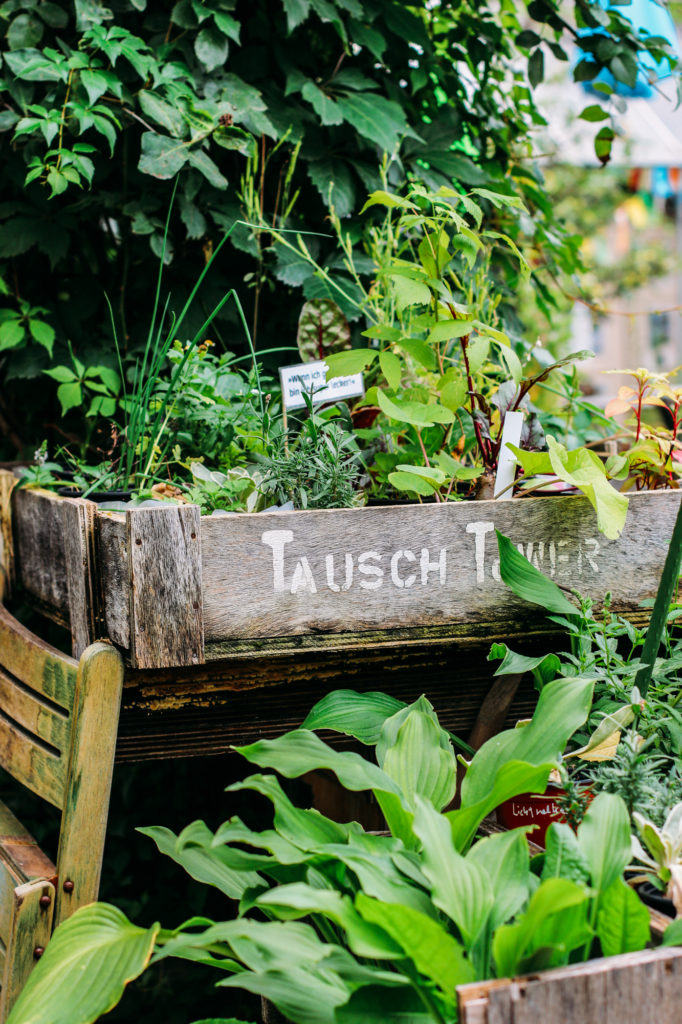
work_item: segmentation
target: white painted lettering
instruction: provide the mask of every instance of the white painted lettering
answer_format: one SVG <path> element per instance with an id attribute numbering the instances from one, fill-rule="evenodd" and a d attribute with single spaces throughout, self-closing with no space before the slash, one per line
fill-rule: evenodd
<path id="1" fill-rule="evenodd" d="M 478 584 L 483 584 L 485 581 L 485 538 L 486 534 L 494 529 L 494 523 L 489 521 L 474 521 L 466 525 L 466 532 L 475 534 L 475 551 L 476 579 Z"/>
<path id="2" fill-rule="evenodd" d="M 297 563 L 292 577 L 291 590 L 292 594 L 302 591 L 315 594 L 317 591 L 311 569 L 307 558 L 304 555 Z"/>
<path id="3" fill-rule="evenodd" d="M 287 588 L 284 579 L 284 545 L 293 541 L 293 532 L 290 530 L 273 530 L 263 532 L 261 542 L 271 547 L 273 552 L 273 584 L 275 592 L 285 592 Z"/>
<path id="4" fill-rule="evenodd" d="M 594 560 L 595 557 L 600 549 L 600 545 L 596 538 L 586 538 L 584 542 L 585 545 L 592 545 L 592 551 L 585 551 L 585 556 L 590 566 L 595 573 L 599 572 L 599 566 Z"/>
<path id="5" fill-rule="evenodd" d="M 431 562 L 428 548 L 421 548 L 420 565 L 421 581 L 422 585 L 426 585 L 428 581 L 428 576 L 429 572 L 438 572 L 440 585 L 444 585 L 446 580 L 446 547 L 440 550 L 439 558 L 437 562 Z"/>
<path id="6" fill-rule="evenodd" d="M 398 563 L 403 560 L 410 562 L 415 562 L 416 558 L 413 552 L 408 549 L 396 551 L 391 557 L 390 568 L 391 580 L 398 588 L 411 587 L 416 581 L 416 576 L 413 572 L 403 579 L 399 574 Z"/>
<path id="7" fill-rule="evenodd" d="M 360 587 L 371 590 L 377 589 L 382 586 L 383 569 L 377 565 L 367 564 L 370 560 L 375 561 L 381 560 L 382 556 L 379 552 L 369 551 L 360 554 L 358 558 L 358 568 L 359 572 L 365 575 L 376 577 L 376 579 L 368 580 L 360 580 Z"/>
<path id="8" fill-rule="evenodd" d="M 335 581 L 334 557 L 331 553 L 325 557 L 325 561 L 327 585 L 331 591 L 335 593 L 349 591 L 353 578 L 353 556 L 349 553 L 345 553 L 345 581 L 340 587 Z"/>

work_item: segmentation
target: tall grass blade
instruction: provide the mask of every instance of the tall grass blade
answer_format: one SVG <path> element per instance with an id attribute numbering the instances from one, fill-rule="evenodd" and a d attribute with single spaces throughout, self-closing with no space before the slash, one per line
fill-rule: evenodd
<path id="1" fill-rule="evenodd" d="M 644 645 L 641 656 L 642 665 L 635 678 L 635 683 L 644 699 L 648 691 L 656 657 L 658 653 L 665 628 L 668 610 L 678 583 L 682 558 L 682 504 L 681 502 L 670 542 Z"/>

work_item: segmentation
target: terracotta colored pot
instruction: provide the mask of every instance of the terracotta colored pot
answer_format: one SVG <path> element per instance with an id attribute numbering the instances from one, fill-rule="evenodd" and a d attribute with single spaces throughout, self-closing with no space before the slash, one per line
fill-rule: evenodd
<path id="1" fill-rule="evenodd" d="M 544 794 L 532 793 L 521 794 L 502 803 L 496 810 L 498 823 L 509 830 L 526 825 L 536 825 L 535 829 L 529 834 L 529 838 L 538 846 L 544 848 L 547 829 L 552 822 L 565 823 L 566 819 L 559 806 L 558 799 L 566 795 L 566 791 L 560 786 L 550 783 Z M 584 786 L 588 807 L 594 797 L 590 784 Z"/>
<path id="2" fill-rule="evenodd" d="M 524 793 L 503 802 L 497 809 L 497 819 L 499 824 L 509 829 L 530 825 L 537 826 L 528 836 L 539 846 L 544 847 L 547 828 L 553 822 L 564 823 L 566 820 L 557 803 L 557 797 L 565 795 L 565 790 L 561 787 L 550 785 L 544 794 Z"/>

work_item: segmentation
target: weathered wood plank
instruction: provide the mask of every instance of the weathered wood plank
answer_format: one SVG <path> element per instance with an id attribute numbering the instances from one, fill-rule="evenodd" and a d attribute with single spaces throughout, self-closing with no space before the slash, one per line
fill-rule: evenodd
<path id="1" fill-rule="evenodd" d="M 24 686 L 0 668 L 0 707 L 3 713 L 23 728 L 36 735 L 45 742 L 63 752 L 68 736 L 68 715 L 55 705 L 44 700 L 35 692 Z"/>
<path id="2" fill-rule="evenodd" d="M 69 615 L 68 589 L 63 538 L 62 508 L 64 499 L 50 492 L 27 488 L 17 488 L 13 493 L 12 503 L 14 510 L 14 541 L 17 579 L 25 590 L 47 606 L 57 609 L 64 615 Z"/>
<path id="3" fill-rule="evenodd" d="M 38 881 L 24 884 L 14 890 L 12 921 L 7 944 L 0 996 L 0 1020 L 5 1020 L 37 961 L 36 949 L 45 949 L 51 935 L 54 910 L 54 887 L 48 882 Z M 49 897 L 49 904 L 41 906 L 41 897 Z"/>
<path id="4" fill-rule="evenodd" d="M 598 603 L 610 588 L 615 610 L 639 620 L 641 600 L 654 596 L 682 491 L 632 494 L 625 532 L 619 541 L 608 541 L 596 531 L 596 516 L 586 499 L 579 497 L 536 498 L 427 505 L 198 518 L 194 506 L 133 510 L 124 518 L 116 513 L 96 512 L 98 583 L 103 620 L 102 631 L 127 652 L 130 663 L 142 668 L 200 663 L 206 659 L 249 657 L 264 640 L 274 658 L 304 646 L 309 650 L 364 649 L 373 644 L 436 642 L 449 637 L 479 636 L 494 631 L 501 637 L 548 628 L 541 611 L 515 598 L 499 580 L 494 529 L 498 527 L 558 583 L 573 586 Z M 19 522 L 22 504 L 46 517 L 48 535 L 53 528 L 55 496 L 26 491 L 14 500 Z M 33 597 L 61 606 L 45 580 L 31 583 Z M 57 591 L 67 576 L 63 538 L 60 563 L 48 575 Z M 49 546 L 42 541 L 38 548 L 43 554 Z M 33 556 L 23 574 L 31 574 Z M 22 551 L 28 546 L 26 527 Z"/>
<path id="5" fill-rule="evenodd" d="M 161 758 L 209 755 L 229 752 L 232 746 L 274 737 L 299 726 L 316 701 L 338 687 L 362 691 L 381 690 L 409 704 L 426 691 L 444 727 L 466 740 L 491 681 L 485 644 L 472 648 L 449 644 L 419 648 L 397 644 L 391 649 L 367 649 L 362 656 L 349 657 L 343 652 L 292 655 L 288 657 L 227 660 L 206 667 L 126 672 L 116 760 L 129 762 Z M 538 697 L 530 675 L 522 682 L 504 726 L 531 716 Z M 531 644 L 521 638 L 515 647 L 530 657 L 545 651 L 546 638 Z"/>
<path id="6" fill-rule="evenodd" d="M 95 643 L 85 652 L 80 662 L 73 716 L 72 743 L 69 755 L 57 864 L 60 882 L 56 896 L 55 925 L 82 906 L 97 899 L 107 819 L 123 678 L 123 662 L 118 652 L 106 643 Z M 72 883 L 65 891 L 64 882 Z"/>
<path id="7" fill-rule="evenodd" d="M 73 658 L 78 658 L 96 638 L 96 599 L 97 589 L 95 581 L 95 522 L 97 507 L 95 503 L 81 499 L 67 498 L 61 503 L 65 561 Z"/>
<path id="8" fill-rule="evenodd" d="M 7 600 L 10 596 L 14 580 L 14 548 L 12 526 L 11 494 L 17 482 L 17 478 L 9 471 L 0 469 L 0 601 Z"/>
<path id="9" fill-rule="evenodd" d="M 129 618 L 131 601 L 130 592 L 130 582 L 128 573 L 127 530 L 125 516 L 114 512 L 98 511 L 96 536 L 99 600 L 103 621 L 103 635 L 127 652 L 130 646 L 130 633 Z"/>
<path id="10" fill-rule="evenodd" d="M 537 1024 L 544 1021 L 553 1024 L 585 1024 L 598 1021 L 602 1024 L 674 1024 L 679 1018 L 682 1001 L 682 948 L 661 948 L 594 960 L 517 979 L 499 979 L 462 986 L 457 991 L 461 1024 Z"/>
<path id="11" fill-rule="evenodd" d="M 530 559 L 559 583 L 573 587 L 599 602 L 607 589 L 612 592 L 614 610 L 632 610 L 655 593 L 682 491 L 632 494 L 625 531 L 619 541 L 607 541 L 597 530 L 595 513 L 586 498 L 570 497 L 451 503 L 437 505 L 208 517 L 201 520 L 205 642 L 240 638 L 357 631 L 492 621 L 509 624 L 528 613 L 528 607 L 500 582 L 494 529 L 509 535 Z"/>
<path id="12" fill-rule="evenodd" d="M 204 661 L 204 646 L 202 612 L 202 575 L 199 507 L 193 505 L 177 506 L 140 509 L 127 512 L 127 541 L 130 584 L 130 650 L 132 663 L 139 668 L 153 668 L 165 665 L 184 665 L 199 664 Z"/>
<path id="13" fill-rule="evenodd" d="M 77 662 L 66 656 L 38 638 L 14 618 L 4 607 L 0 604 L 0 650 L 1 662 L 8 672 L 29 687 L 60 706 L 66 711 L 71 711 L 77 671 Z"/>
<path id="14" fill-rule="evenodd" d="M 5 947 L 9 939 L 14 900 L 14 889 L 19 885 L 37 878 L 47 879 L 54 883 L 57 869 L 41 850 L 25 827 L 19 822 L 6 805 L 0 802 L 0 939 Z"/>
<path id="15" fill-rule="evenodd" d="M 63 761 L 56 753 L 44 746 L 39 739 L 32 740 L 29 735 L 15 725 L 0 711 L 0 765 L 22 784 L 44 799 L 58 807 L 62 807 L 65 781 L 65 766 Z"/>

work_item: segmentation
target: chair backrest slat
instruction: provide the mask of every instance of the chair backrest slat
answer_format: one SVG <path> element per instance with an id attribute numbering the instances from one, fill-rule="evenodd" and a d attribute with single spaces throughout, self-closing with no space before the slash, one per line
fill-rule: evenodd
<path id="1" fill-rule="evenodd" d="M 66 753 L 69 740 L 69 716 L 59 705 L 40 695 L 0 668 L 0 707 L 6 715 L 24 729 L 62 753 Z"/>
<path id="2" fill-rule="evenodd" d="M 66 777 L 66 758 L 54 747 L 23 728 L 9 717 L 4 711 L 0 710 L 0 765 L 18 781 L 38 795 L 60 809 L 63 807 Z"/>
<path id="3" fill-rule="evenodd" d="M 42 641 L 18 622 L 0 604 L 0 665 L 21 682 L 68 712 L 72 710 L 77 677 L 78 663 Z"/>

